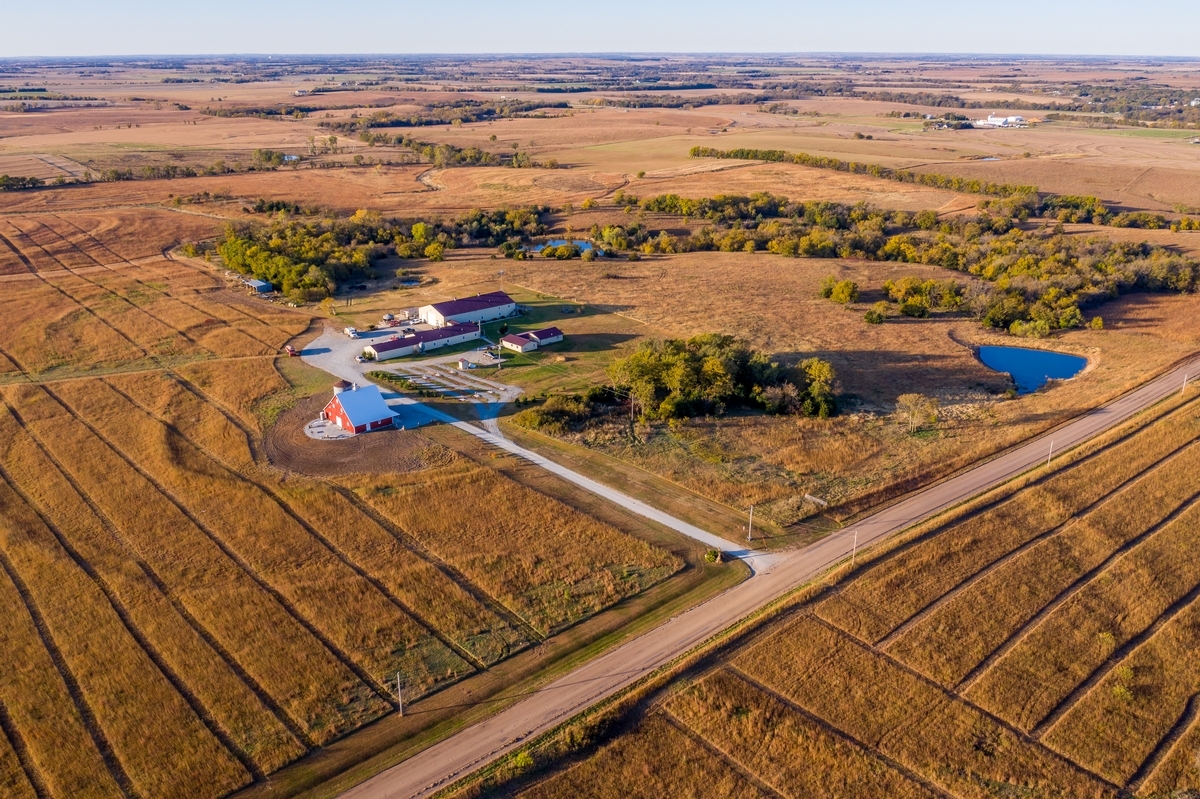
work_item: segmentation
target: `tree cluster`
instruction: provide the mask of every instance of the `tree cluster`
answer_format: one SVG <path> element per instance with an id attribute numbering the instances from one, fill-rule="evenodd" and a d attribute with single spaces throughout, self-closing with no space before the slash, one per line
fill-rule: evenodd
<path id="1" fill-rule="evenodd" d="M 527 241 L 545 231 L 541 218 L 547 209 L 539 207 L 491 211 L 474 211 L 450 221 L 409 221 L 383 218 L 378 212 L 361 210 L 346 218 L 316 217 L 311 209 L 300 209 L 297 204 L 260 199 L 253 209 L 284 215 L 268 225 L 246 224 L 228 226 L 217 251 L 230 269 L 270 282 L 288 296 L 298 301 L 317 301 L 335 292 L 338 283 L 347 279 L 373 275 L 372 263 L 391 251 L 403 258 L 423 257 L 441 261 L 445 251 L 461 246 L 498 246 Z M 308 218 L 296 219 L 288 214 L 305 213 Z"/>
<path id="2" fill-rule="evenodd" d="M 836 412 L 833 390 L 835 376 L 831 366 L 817 358 L 804 362 L 800 376 L 772 361 L 763 353 L 752 350 L 746 342 L 729 335 L 707 334 L 688 339 L 653 340 L 644 342 L 630 355 L 611 364 L 607 372 L 618 393 L 627 398 L 646 420 L 663 420 L 707 414 L 721 414 L 731 407 L 761 407 L 771 412 L 826 416 Z"/>

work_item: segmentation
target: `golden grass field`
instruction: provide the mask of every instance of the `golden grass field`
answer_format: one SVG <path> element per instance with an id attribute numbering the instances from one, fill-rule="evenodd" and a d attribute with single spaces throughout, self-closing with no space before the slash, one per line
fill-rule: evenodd
<path id="1" fill-rule="evenodd" d="M 346 213 L 365 208 L 407 218 L 449 218 L 470 210 L 545 204 L 556 236 L 629 220 L 682 235 L 699 223 L 615 208 L 613 194 L 706 196 L 757 192 L 942 214 L 972 213 L 981 197 L 791 164 L 689 159 L 691 146 L 771 148 L 1099 196 L 1112 207 L 1198 214 L 1200 157 L 1195 131 L 1044 124 L 1021 130 L 931 130 L 891 112 L 939 113 L 944 109 L 831 95 L 786 101 L 787 114 L 730 102 L 691 108 L 620 108 L 594 104 L 632 93 L 610 89 L 547 96 L 571 107 L 484 122 L 387 129 L 428 141 L 556 160 L 561 169 L 434 168 L 401 149 L 339 134 L 338 152 L 308 157 L 309 138 L 382 108 L 405 117 L 433 104 L 548 99 L 524 82 L 529 61 L 497 58 L 481 70 L 441 62 L 401 75 L 399 86 L 340 86 L 379 74 L 313 69 L 247 82 L 163 83 L 190 71 L 115 63 L 104 73 L 47 65 L 2 81 L 96 99 L 18 112 L 0 92 L 0 174 L 72 181 L 112 169 L 236 167 L 229 175 L 61 185 L 0 194 L 0 585 L 0 640 L 10 666 L 0 674 L 0 794 L 7 797 L 151 797 L 294 796 L 378 751 L 424 734 L 416 721 L 398 733 L 394 682 L 438 724 L 518 679 L 536 679 L 542 654 L 585 645 L 635 604 L 687 572 L 678 542 L 432 432 L 379 433 L 407 455 L 392 469 L 330 470 L 322 477 L 272 464 L 265 441 L 297 401 L 329 391 L 329 377 L 279 355 L 286 342 L 310 340 L 323 325 L 370 324 L 383 312 L 503 288 L 532 310 L 515 328 L 561 325 L 565 343 L 505 365 L 504 379 L 532 393 L 579 392 L 606 381 L 605 367 L 646 339 L 730 332 L 788 364 L 816 354 L 836 367 L 844 414 L 826 421 L 734 413 L 668 427 L 605 425 L 543 444 L 665 494 L 663 507 L 692 510 L 727 534 L 751 504 L 772 547 L 794 545 L 1117 396 L 1200 348 L 1197 296 L 1131 295 L 1099 307 L 1105 329 L 1068 331 L 1049 345 L 1089 357 L 1085 373 L 1048 391 L 1006 400 L 1007 379 L 978 363 L 976 346 L 1010 341 L 958 313 L 868 327 L 861 319 L 890 277 L 971 278 L 926 266 L 779 258 L 762 253 L 687 253 L 599 263 L 499 260 L 484 250 L 453 250 L 442 263 L 388 261 L 352 307 L 290 309 L 249 296 L 215 264 L 176 253 L 178 244 L 215 238 L 261 197 Z M 1196 523 L 1199 411 L 1184 398 L 1157 411 L 1162 419 L 1092 455 L 1070 456 L 1027 488 L 896 546 L 667 697 L 594 755 L 523 788 L 528 796 L 1115 796 L 1200 788 Z M 1045 97 L 1011 89 L 1000 62 L 878 60 L 863 87 L 929 86 L 980 101 Z M 1185 64 L 1047 62 L 1026 67 L 1045 82 L 1144 78 L 1200 92 L 1200 73 Z M 1068 233 L 1156 243 L 1200 254 L 1200 233 L 1067 226 Z M 891 415 L 898 395 L 915 390 L 941 400 L 938 424 L 913 436 Z M 770 69 L 774 79 L 835 84 L 848 76 L 843 64 L 820 59 Z M 829 274 L 859 283 L 863 296 L 848 309 L 817 298 L 818 285 Z M 306 155 L 295 167 L 245 172 L 258 148 Z M 321 106 L 304 118 L 205 115 L 299 103 Z M 549 58 L 538 70 L 600 74 L 611 60 Z M 425 279 L 418 288 L 392 288 L 390 270 L 403 265 Z M 818 525 L 805 493 L 832 503 Z"/>
<path id="2" fill-rule="evenodd" d="M 12 310 L 0 335 L 0 600 L 6 612 L 1 639 L 20 665 L 0 678 L 0 762 L 5 795 L 194 797 L 226 795 L 393 711 L 398 674 L 408 703 L 471 676 L 674 574 L 682 565 L 677 557 L 488 470 L 468 467 L 428 440 L 431 468 L 402 477 L 365 475 L 341 484 L 275 470 L 257 454 L 265 427 L 306 382 L 324 393 L 331 379 L 296 371 L 296 363 L 276 361 L 283 343 L 308 330 L 312 317 L 239 294 L 208 265 L 163 255 L 175 242 L 218 230 L 216 220 L 148 209 L 85 210 L 0 216 L 3 278 Z M 493 512 L 480 517 L 471 502 L 486 502 Z"/>
<path id="3" fill-rule="evenodd" d="M 556 769 L 551 762 L 521 796 L 566 797 L 599 772 L 610 773 L 618 788 L 635 794 L 640 790 L 639 763 L 704 757 L 688 771 L 764 787 L 777 796 L 1180 796 L 1196 785 L 1200 719 L 1195 658 L 1200 568 L 1192 550 L 1200 524 L 1194 480 L 1200 428 L 1200 398 L 1171 399 L 1121 432 L 960 513 L 944 523 L 919 528 L 735 645 L 642 702 L 644 719 L 634 718 L 578 764 Z M 704 795 L 682 774 L 666 773 L 665 793 Z"/>

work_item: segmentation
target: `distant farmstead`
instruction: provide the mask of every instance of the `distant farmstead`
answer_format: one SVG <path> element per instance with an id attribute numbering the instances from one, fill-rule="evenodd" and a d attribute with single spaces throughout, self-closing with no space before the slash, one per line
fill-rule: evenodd
<path id="1" fill-rule="evenodd" d="M 504 292 L 499 291 L 465 298 L 456 298 L 450 301 L 423 306 L 419 310 L 420 320 L 437 328 L 453 324 L 486 322 L 507 317 L 513 315 L 517 309 L 516 303 Z"/>
<path id="2" fill-rule="evenodd" d="M 543 346 L 563 341 L 565 336 L 556 326 L 535 331 L 518 334 L 511 334 L 504 337 L 499 341 L 502 347 L 522 353 L 533 351 Z"/>
<path id="3" fill-rule="evenodd" d="M 269 282 L 256 279 L 249 279 L 244 282 L 255 292 L 258 293 L 270 293 L 273 289 L 273 285 Z"/>
<path id="4" fill-rule="evenodd" d="M 371 385 L 360 387 L 342 380 L 334 386 L 334 395 L 322 412 L 321 418 L 331 421 L 344 431 L 356 434 L 393 426 L 396 415 L 386 404 L 378 387 Z"/>
<path id="5" fill-rule="evenodd" d="M 363 351 L 364 357 L 379 361 L 420 353 L 479 339 L 481 335 L 479 324 L 452 324 L 446 327 L 413 333 L 402 337 L 394 337 L 388 340 L 367 345 Z"/>

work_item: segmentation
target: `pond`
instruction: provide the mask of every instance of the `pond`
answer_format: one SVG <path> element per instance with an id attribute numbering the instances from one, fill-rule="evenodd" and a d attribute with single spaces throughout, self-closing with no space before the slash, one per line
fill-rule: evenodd
<path id="1" fill-rule="evenodd" d="M 572 244 L 577 247 L 582 252 L 595 249 L 597 255 L 604 255 L 603 251 L 594 247 L 591 242 L 579 240 L 570 241 L 560 239 L 549 241 L 543 244 L 536 245 L 530 249 L 535 252 L 540 252 L 547 247 L 556 247 L 568 244 Z"/>
<path id="2" fill-rule="evenodd" d="M 983 346 L 979 348 L 979 359 L 988 367 L 996 371 L 1011 374 L 1020 395 L 1036 391 L 1052 379 L 1069 379 L 1078 374 L 1088 364 L 1084 357 L 1049 351 L 1005 346 Z"/>

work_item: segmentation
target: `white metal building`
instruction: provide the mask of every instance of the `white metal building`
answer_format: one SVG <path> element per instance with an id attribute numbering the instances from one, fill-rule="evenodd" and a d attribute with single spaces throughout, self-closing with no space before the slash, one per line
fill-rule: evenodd
<path id="1" fill-rule="evenodd" d="M 413 354 L 425 352 L 473 340 L 479 339 L 481 335 L 479 324 L 454 324 L 438 329 L 418 332 L 402 337 L 396 337 L 380 342 L 370 344 L 364 347 L 363 354 L 377 361 L 381 361 Z"/>
<path id="2" fill-rule="evenodd" d="M 498 291 L 465 298 L 456 298 L 450 301 L 423 306 L 418 310 L 421 321 L 439 328 L 454 323 L 485 322 L 512 316 L 517 311 L 517 304 L 504 292 Z"/>

